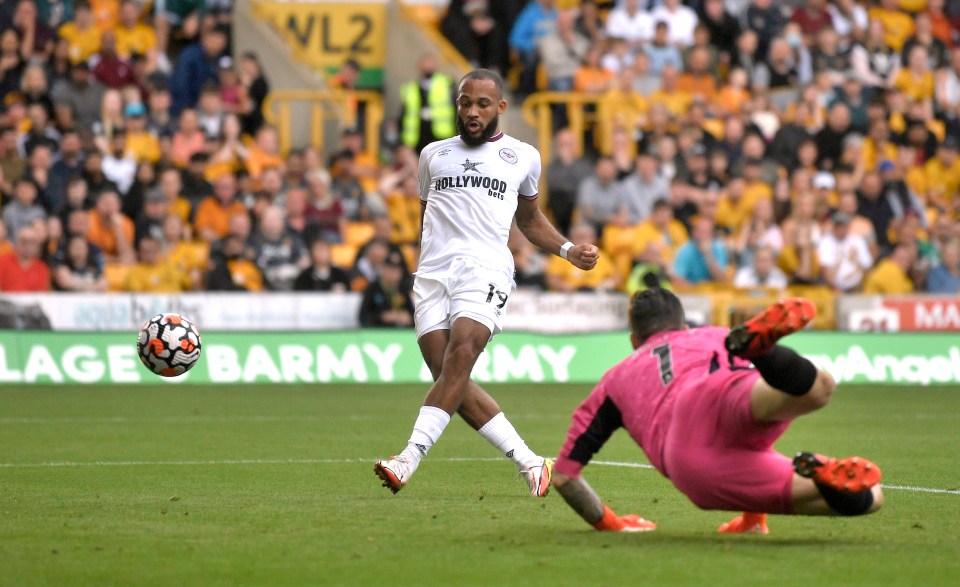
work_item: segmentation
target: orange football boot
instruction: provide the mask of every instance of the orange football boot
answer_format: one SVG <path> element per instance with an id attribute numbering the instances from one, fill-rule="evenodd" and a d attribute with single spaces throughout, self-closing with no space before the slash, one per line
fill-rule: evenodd
<path id="1" fill-rule="evenodd" d="M 719 526 L 717 530 L 720 533 L 746 533 L 751 532 L 756 534 L 765 535 L 769 533 L 766 513 L 754 513 L 744 512 L 743 514 L 734 518 L 729 522 L 724 523 Z"/>
<path id="2" fill-rule="evenodd" d="M 793 458 L 793 466 L 796 473 L 804 477 L 812 479 L 817 483 L 828 486 L 842 492 L 857 493 L 871 488 L 880 482 L 882 475 L 879 466 L 866 459 L 857 456 L 839 459 L 808 452 L 800 452 Z"/>
<path id="3" fill-rule="evenodd" d="M 775 303 L 741 325 L 731 329 L 725 340 L 725 347 L 732 354 L 749 360 L 761 356 L 769 351 L 779 339 L 802 329 L 816 316 L 816 306 L 810 301 L 803 298 L 790 298 Z"/>

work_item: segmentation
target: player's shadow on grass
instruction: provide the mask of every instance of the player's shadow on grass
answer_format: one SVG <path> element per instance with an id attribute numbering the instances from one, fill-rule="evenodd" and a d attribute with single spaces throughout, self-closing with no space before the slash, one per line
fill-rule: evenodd
<path id="1" fill-rule="evenodd" d="M 628 534 L 616 534 L 600 533 L 589 530 L 554 536 L 556 543 L 561 546 L 581 547 L 589 544 L 602 544 L 604 548 L 671 547 L 693 547 L 716 546 L 722 549 L 732 548 L 785 548 L 796 547 L 805 549 L 817 546 L 843 546 L 860 544 L 860 542 L 835 537 L 817 538 L 806 536 L 790 536 L 785 532 L 780 536 L 738 535 L 711 533 L 673 533 L 668 529 L 659 528 L 652 532 Z"/>

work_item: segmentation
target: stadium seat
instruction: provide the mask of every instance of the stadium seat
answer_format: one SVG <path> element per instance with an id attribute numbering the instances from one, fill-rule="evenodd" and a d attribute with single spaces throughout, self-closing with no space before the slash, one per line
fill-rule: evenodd
<path id="1" fill-rule="evenodd" d="M 344 238 L 344 243 L 357 247 L 361 246 L 371 240 L 375 235 L 375 228 L 372 223 L 364 222 L 347 222 L 345 227 Z"/>
<path id="2" fill-rule="evenodd" d="M 331 244 L 331 260 L 332 264 L 342 268 L 353 268 L 355 261 L 358 247 L 350 244 L 343 243 L 341 244 Z"/>

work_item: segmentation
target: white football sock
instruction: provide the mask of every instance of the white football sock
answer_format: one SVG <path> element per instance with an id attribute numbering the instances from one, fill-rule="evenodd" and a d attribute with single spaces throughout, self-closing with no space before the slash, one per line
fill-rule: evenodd
<path id="1" fill-rule="evenodd" d="M 478 431 L 490 444 L 510 458 L 521 470 L 539 463 L 540 456 L 531 451 L 515 429 L 501 411 L 482 427 Z"/>
<path id="2" fill-rule="evenodd" d="M 432 406 L 422 406 L 415 424 L 408 444 L 401 454 L 416 464 L 425 456 L 429 450 L 439 439 L 451 418 L 445 410 Z"/>

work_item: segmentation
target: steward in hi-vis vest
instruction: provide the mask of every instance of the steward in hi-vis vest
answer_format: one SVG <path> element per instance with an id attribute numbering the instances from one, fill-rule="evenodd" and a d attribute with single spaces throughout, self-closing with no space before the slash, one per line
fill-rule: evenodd
<path id="1" fill-rule="evenodd" d="M 435 72 L 435 60 L 425 57 L 420 62 L 420 77 L 401 86 L 400 91 L 402 110 L 400 118 L 400 136 L 402 143 L 414 149 L 418 153 L 429 143 L 456 135 L 454 96 L 454 81 L 444 74 Z"/>

